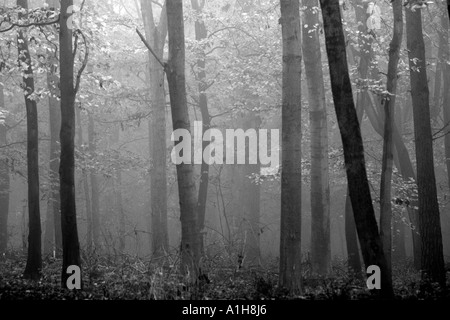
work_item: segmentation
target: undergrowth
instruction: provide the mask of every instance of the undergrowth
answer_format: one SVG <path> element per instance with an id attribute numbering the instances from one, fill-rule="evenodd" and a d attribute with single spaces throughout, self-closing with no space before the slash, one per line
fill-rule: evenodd
<path id="1" fill-rule="evenodd" d="M 315 300 L 349 300 L 376 299 L 376 294 L 366 288 L 365 279 L 359 279 L 348 274 L 346 264 L 340 260 L 334 260 L 331 275 L 326 278 L 313 277 L 307 259 L 303 265 L 303 295 L 291 296 L 278 286 L 278 261 L 274 260 L 258 268 L 239 267 L 229 259 L 206 256 L 202 262 L 202 270 L 196 285 L 190 285 L 188 279 L 180 275 L 178 255 L 169 255 L 162 257 L 157 261 L 128 256 L 109 256 L 92 254 L 83 256 L 83 289 L 71 291 L 62 288 L 60 283 L 62 260 L 51 258 L 44 259 L 41 279 L 37 283 L 23 279 L 22 274 L 25 267 L 26 257 L 18 255 L 10 256 L 0 261 L 0 300 L 186 300 L 190 299 L 213 300 L 219 299 L 224 300 L 273 300 L 292 299 Z M 436 285 L 422 281 L 418 272 L 412 267 L 412 263 L 406 261 L 393 267 L 393 283 L 396 299 L 407 300 L 445 299 L 450 297 L 449 292 L 440 288 Z"/>

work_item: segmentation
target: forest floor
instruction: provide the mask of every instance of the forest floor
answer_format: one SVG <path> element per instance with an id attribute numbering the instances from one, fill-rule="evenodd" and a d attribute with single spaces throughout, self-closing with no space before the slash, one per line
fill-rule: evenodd
<path id="1" fill-rule="evenodd" d="M 83 259 L 83 290 L 75 290 L 71 291 L 61 288 L 60 280 L 62 263 L 60 259 L 48 258 L 43 260 L 42 279 L 37 282 L 25 280 L 22 275 L 27 260 L 24 255 L 9 255 L 0 261 L 0 300 L 170 300 L 187 300 L 192 299 L 215 300 L 278 300 L 293 299 L 316 300 L 366 300 L 375 298 L 374 292 L 367 289 L 365 280 L 357 279 L 347 273 L 347 267 L 343 261 L 333 260 L 332 275 L 325 279 L 312 278 L 310 274 L 310 264 L 305 262 L 303 267 L 304 281 L 304 293 L 300 296 L 289 296 L 278 287 L 278 261 L 273 261 L 264 267 L 249 269 L 241 268 L 216 258 L 206 262 L 203 275 L 199 277 L 198 285 L 195 289 L 186 285 L 186 281 L 179 273 L 174 258 L 166 258 L 156 263 L 129 256 L 93 256 Z M 419 272 L 415 271 L 410 260 L 393 266 L 393 283 L 396 300 L 431 300 L 450 299 L 450 290 L 440 290 L 439 286 L 421 281 Z M 450 288 L 449 272 L 446 285 Z"/>

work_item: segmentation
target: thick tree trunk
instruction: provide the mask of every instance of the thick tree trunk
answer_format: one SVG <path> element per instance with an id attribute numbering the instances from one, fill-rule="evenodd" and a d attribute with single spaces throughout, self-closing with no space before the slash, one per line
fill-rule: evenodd
<path id="1" fill-rule="evenodd" d="M 421 10 L 413 11 L 407 8 L 406 15 L 407 44 L 409 59 L 412 103 L 413 107 L 415 140 L 417 167 L 417 179 L 419 203 L 419 230 L 421 238 L 422 249 L 421 262 L 423 275 L 445 286 L 445 275 L 440 217 L 435 178 L 433 152 L 433 143 L 430 119 L 429 94 L 425 55 L 425 48 L 423 39 Z"/>
<path id="2" fill-rule="evenodd" d="M 0 261 L 7 251 L 8 237 L 8 231 L 7 224 L 8 226 L 9 204 L 10 182 L 9 165 L 7 157 L 1 154 L 0 159 Z M 7 144 L 7 126 L 5 116 L 4 118 L 1 114 L 0 119 L 0 148 Z M 5 104 L 3 86 L 1 83 L 0 84 L 0 110 L 5 110 Z M 0 81 L 2 80 L 0 77 Z"/>
<path id="3" fill-rule="evenodd" d="M 25 94 L 25 99 L 27 119 L 27 156 L 28 178 L 28 197 L 29 219 L 28 250 L 27 264 L 24 273 L 24 277 L 33 280 L 38 280 L 40 276 L 40 270 L 42 266 L 41 247 L 41 228 L 40 213 L 39 182 L 39 158 L 38 143 L 39 139 L 38 128 L 38 117 L 36 100 L 31 97 L 34 92 L 34 77 L 31 62 L 31 58 L 28 49 L 28 41 L 26 33 L 21 28 L 18 32 L 17 42 L 19 55 L 19 61 L 21 65 L 23 77 L 23 87 Z M 28 10 L 28 0 L 17 0 L 18 6 Z M 20 14 L 20 18 L 24 18 L 27 14 Z"/>
<path id="4" fill-rule="evenodd" d="M 442 94 L 443 96 L 443 112 L 444 120 L 443 124 L 446 126 L 444 142 L 447 174 L 448 185 L 450 188 L 450 91 L 450 67 L 447 61 L 450 61 L 449 40 L 449 21 L 447 18 L 447 14 L 443 14 L 441 17 L 442 32 L 440 44 L 440 50 L 442 47 L 443 53 L 443 77 L 444 77 Z"/>
<path id="5" fill-rule="evenodd" d="M 357 278 L 362 278 L 362 267 L 360 257 L 360 252 L 358 244 L 358 236 L 356 231 L 356 227 L 354 215 L 351 202 L 349 189 L 347 187 L 347 192 L 345 204 L 345 229 L 346 243 L 348 267 L 348 272 Z"/>
<path id="6" fill-rule="evenodd" d="M 432 123 L 437 123 L 441 108 L 442 94 L 442 77 L 445 76 L 445 72 L 442 71 L 445 70 L 444 53 L 444 45 L 445 47 L 443 36 L 439 31 L 439 45 L 437 61 L 435 71 L 434 88 L 434 92 L 433 103 L 431 107 L 431 117 Z M 444 19 L 447 19 L 446 15 L 444 15 Z"/>
<path id="7" fill-rule="evenodd" d="M 386 258 L 390 274 L 392 274 L 391 265 L 392 239 L 392 210 L 391 206 L 392 188 L 393 154 L 393 127 L 395 119 L 395 107 L 397 87 L 397 73 L 403 34 L 403 9 L 401 0 L 394 0 L 392 3 L 393 8 L 394 24 L 393 38 L 390 44 L 387 83 L 387 88 L 388 96 L 384 98 L 384 111 L 385 115 L 384 128 L 384 136 L 382 166 L 380 192 L 380 235 L 382 239 L 384 251 Z"/>
<path id="8" fill-rule="evenodd" d="M 322 59 L 319 36 L 319 21 L 318 0 L 304 0 L 303 5 L 305 8 L 305 18 L 303 26 L 303 51 L 305 70 L 308 87 L 308 98 L 310 110 L 311 140 L 311 240 L 311 249 L 312 269 L 314 273 L 325 276 L 331 272 L 330 223 L 330 197 L 329 180 L 328 157 L 328 138 L 327 115 L 323 74 L 322 69 Z"/>
<path id="9" fill-rule="evenodd" d="M 166 66 L 166 71 L 169 87 L 172 114 L 173 130 L 183 129 L 190 132 L 190 123 L 187 105 L 185 69 L 185 48 L 183 10 L 183 5 L 182 0 L 172 0 L 167 2 L 167 11 L 169 42 L 169 60 Z M 198 232 L 197 200 L 193 166 L 194 165 L 182 163 L 177 166 L 178 189 L 179 195 L 181 223 L 182 227 L 181 234 L 181 264 L 182 272 L 190 272 L 191 281 L 194 282 L 197 280 L 200 255 L 200 239 Z"/>
<path id="10" fill-rule="evenodd" d="M 67 268 L 72 265 L 81 266 L 77 224 L 75 193 L 75 160 L 74 147 L 75 125 L 75 98 L 76 94 L 74 86 L 74 60 L 72 48 L 72 27 L 69 22 L 72 14 L 69 9 L 73 4 L 73 0 L 61 0 L 60 35 L 60 79 L 61 101 L 61 130 L 60 135 L 61 151 L 60 166 L 59 170 L 60 178 L 61 223 L 62 230 L 63 258 L 61 280 L 61 284 L 64 289 L 68 278 Z"/>
<path id="11" fill-rule="evenodd" d="M 90 172 L 91 194 L 91 198 L 92 230 L 92 239 L 95 251 L 100 249 L 100 218 L 99 216 L 100 212 L 99 201 L 100 201 L 98 177 L 95 169 L 91 169 Z M 93 116 L 90 112 L 88 115 L 88 130 L 89 152 L 92 158 L 96 156 L 96 141 L 95 124 Z"/>
<path id="12" fill-rule="evenodd" d="M 339 1 L 330 1 L 320 0 L 323 18 L 333 97 L 344 150 L 344 155 L 350 195 L 362 253 L 366 267 L 373 265 L 379 266 L 381 270 L 381 292 L 384 297 L 391 297 L 393 292 L 382 244 L 378 231 L 365 165 L 363 142 L 357 115 L 354 103 L 346 56 L 344 36 L 339 5 Z"/>
<path id="13" fill-rule="evenodd" d="M 205 52 L 201 51 L 201 55 L 197 60 L 197 67 L 198 71 L 196 76 L 199 83 L 198 88 L 199 93 L 198 98 L 198 105 L 201 113 L 203 126 L 202 131 L 202 137 L 206 131 L 210 129 L 211 123 L 211 119 L 208 108 L 208 98 L 206 92 L 208 85 L 206 77 L 206 59 Z M 200 176 L 200 180 L 198 196 L 198 219 L 201 241 L 201 250 L 203 254 L 204 248 L 205 225 L 206 209 L 206 204 L 208 192 L 209 178 L 209 165 L 204 161 L 202 161 Z M 196 40 L 199 41 L 206 39 L 208 34 L 206 26 L 200 16 L 204 7 L 205 1 L 202 2 L 202 6 L 199 5 L 198 0 L 191 0 L 191 4 L 193 8 L 199 16 L 195 22 L 195 26 Z M 202 150 L 205 150 L 211 142 L 208 141 L 202 141 Z"/>
<path id="14" fill-rule="evenodd" d="M 149 220 L 150 224 L 152 249 L 152 254 L 156 257 L 163 255 L 168 249 L 169 242 L 168 237 L 167 212 L 167 188 L 166 165 L 166 103 L 164 87 L 164 69 L 149 51 L 149 64 L 150 96 L 152 103 L 152 116 L 149 122 L 150 148 L 152 161 L 151 178 L 150 206 L 151 210 Z M 162 60 L 167 32 L 167 20 L 166 7 L 163 8 L 158 26 L 155 25 L 151 1 L 147 0 L 141 0 L 141 8 L 147 41 L 160 60 Z"/>
<path id="15" fill-rule="evenodd" d="M 301 66 L 302 60 L 300 6 L 299 0 L 280 0 L 281 10 L 281 19 L 283 46 L 282 109 L 282 163 L 281 186 L 280 267 L 279 284 L 293 294 L 298 294 L 302 292 L 301 251 L 301 187 L 302 183 L 301 166 L 301 160 L 302 156 L 301 149 L 302 134 L 301 129 Z"/>

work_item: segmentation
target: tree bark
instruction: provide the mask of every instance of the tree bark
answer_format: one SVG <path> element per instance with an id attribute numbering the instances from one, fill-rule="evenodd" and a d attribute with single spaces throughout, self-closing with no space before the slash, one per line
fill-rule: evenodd
<path id="1" fill-rule="evenodd" d="M 116 209 L 118 214 L 119 228 L 119 251 L 122 255 L 125 253 L 126 243 L 126 239 L 125 212 L 123 207 L 122 190 L 122 172 L 120 169 L 116 169 L 115 173 L 114 190 L 115 197 L 116 203 Z"/>
<path id="2" fill-rule="evenodd" d="M 183 5 L 182 0 L 172 0 L 167 2 L 167 14 L 169 41 L 169 61 L 165 68 L 169 86 L 172 114 L 173 130 L 183 129 L 190 132 L 190 120 L 187 106 L 185 68 L 185 45 L 184 32 Z M 182 163 L 177 166 L 178 187 L 180 207 L 180 216 L 182 228 L 181 233 L 181 267 L 183 274 L 189 270 L 192 283 L 197 280 L 200 255 L 200 247 L 198 231 L 197 201 L 193 165 Z"/>
<path id="3" fill-rule="evenodd" d="M 92 235 L 92 241 L 94 246 L 94 250 L 100 250 L 100 220 L 99 213 L 100 215 L 99 198 L 99 186 L 97 172 L 96 174 L 95 169 L 91 169 L 90 172 L 91 194 L 91 199 Z M 88 113 L 88 130 L 89 152 L 92 158 L 96 156 L 96 141 L 95 124 L 94 119 L 92 113 Z"/>
<path id="4" fill-rule="evenodd" d="M 7 251 L 8 237 L 8 228 L 9 202 L 10 184 L 10 180 L 9 165 L 7 157 L 2 154 L 0 157 L 0 261 Z M 7 144 L 7 132 L 8 130 L 6 121 L 6 117 L 2 115 L 0 117 L 0 147 Z M 1 83 L 2 79 L 0 77 L 0 111 L 5 110 L 4 89 Z"/>
<path id="5" fill-rule="evenodd" d="M 206 131 L 210 129 L 211 123 L 211 119 L 208 108 L 208 98 L 206 92 L 208 85 L 206 77 L 206 59 L 205 52 L 203 51 L 199 54 L 201 55 L 197 60 L 197 67 L 198 71 L 196 76 L 198 83 L 198 89 L 199 93 L 198 98 L 198 105 L 201 113 L 203 126 L 202 131 L 202 137 Z M 209 178 L 209 165 L 202 159 L 198 197 L 198 219 L 201 242 L 201 250 L 203 254 L 204 248 L 205 223 L 206 211 L 206 204 L 208 192 Z M 206 39 L 208 34 L 206 26 L 203 20 L 199 16 L 195 22 L 196 41 L 201 41 Z M 191 4 L 197 15 L 201 15 L 204 6 L 206 2 L 202 1 L 202 6 L 199 5 L 198 0 L 191 0 Z M 208 141 L 202 141 L 202 150 L 205 150 L 211 142 Z"/>
<path id="6" fill-rule="evenodd" d="M 319 19 L 318 0 L 304 0 L 303 5 L 305 8 L 305 15 L 303 27 L 303 52 L 306 78 L 308 87 L 308 98 L 310 110 L 311 142 L 311 242 L 311 249 L 312 271 L 320 275 L 325 276 L 329 274 L 331 270 L 330 222 L 330 197 L 329 180 L 328 157 L 328 138 L 327 115 L 323 74 L 322 69 L 322 59 L 319 36 Z"/>
<path id="7" fill-rule="evenodd" d="M 92 211 L 91 198 L 88 175 L 87 171 L 83 166 L 82 171 L 83 190 L 84 194 L 86 211 L 85 210 L 86 218 L 86 247 L 89 254 L 92 252 L 93 245 L 92 228 Z M 80 151 L 86 154 L 86 146 L 84 145 L 83 134 L 83 130 L 81 114 L 79 107 L 75 107 L 76 120 L 77 130 L 77 145 Z"/>
<path id="8" fill-rule="evenodd" d="M 302 60 L 301 35 L 300 5 L 299 0 L 280 0 L 281 12 L 280 22 L 282 27 L 283 51 L 282 103 L 282 163 L 281 186 L 280 267 L 279 284 L 293 294 L 298 294 L 302 292 L 301 251 L 301 187 L 302 183 L 301 166 L 302 155 L 301 150 L 302 133 L 301 128 L 301 66 Z"/>
<path id="9" fill-rule="evenodd" d="M 149 67 L 150 91 L 152 114 L 149 123 L 150 146 L 152 162 L 151 174 L 150 211 L 150 223 L 152 250 L 152 254 L 156 257 L 163 255 L 168 250 L 169 242 L 168 237 L 167 214 L 167 188 L 166 165 L 166 101 L 164 87 L 164 69 L 149 51 Z M 147 0 L 141 0 L 141 10 L 145 28 L 146 39 L 161 61 L 162 60 L 164 51 L 165 42 L 167 35 L 167 22 L 166 5 L 163 7 L 158 26 L 156 26 L 153 15 L 153 11 L 151 1 Z"/>
<path id="10" fill-rule="evenodd" d="M 22 89 L 24 89 L 27 120 L 27 156 L 28 178 L 28 193 L 29 223 L 28 246 L 28 254 L 26 267 L 24 273 L 24 277 L 28 279 L 37 280 L 40 278 L 40 272 L 42 267 L 41 246 L 41 233 L 39 183 L 39 156 L 38 143 L 39 139 L 38 128 L 38 118 L 36 101 L 32 96 L 34 92 L 34 77 L 31 63 L 31 58 L 28 49 L 28 41 L 26 33 L 21 28 L 18 32 L 17 42 L 19 57 L 19 62 L 22 69 L 23 78 Z M 28 0 L 17 0 L 17 5 L 23 9 L 28 10 Z M 25 18 L 27 14 L 20 13 L 18 18 Z"/>
<path id="11" fill-rule="evenodd" d="M 443 77 L 444 77 L 442 94 L 443 96 L 443 116 L 444 118 L 443 125 L 446 126 L 444 144 L 447 174 L 448 185 L 450 188 L 450 92 L 450 67 L 448 63 L 450 59 L 449 42 L 449 21 L 445 12 L 441 17 L 442 33 L 440 39 L 440 50 L 442 46 L 443 54 L 442 56 L 443 60 L 442 66 L 443 64 Z"/>
<path id="12" fill-rule="evenodd" d="M 60 134 L 61 150 L 59 174 L 60 174 L 61 225 L 62 231 L 63 257 L 61 280 L 62 287 L 65 288 L 68 277 L 67 270 L 68 266 L 75 265 L 81 267 L 79 243 L 77 225 L 75 194 L 75 177 L 74 173 L 75 167 L 74 142 L 75 130 L 75 100 L 76 94 L 74 84 L 74 62 L 72 38 L 72 27 L 69 22 L 72 15 L 68 9 L 73 5 L 73 0 L 61 0 L 61 5 L 60 28 L 59 34 L 60 40 L 60 75 L 61 105 L 61 130 Z"/>
<path id="13" fill-rule="evenodd" d="M 60 85 L 58 74 L 57 76 L 58 61 L 55 56 L 56 52 L 49 49 L 47 51 L 48 62 L 47 81 L 47 86 L 50 93 L 49 100 L 49 118 L 50 136 L 49 175 L 50 187 L 47 208 L 44 248 L 44 253 L 49 254 L 55 252 L 55 257 L 61 257 L 62 251 L 61 219 L 60 212 L 59 179 L 58 172 L 59 168 L 60 148 L 59 134 L 61 127 L 61 120 L 60 103 L 57 98 L 60 96 L 59 83 Z M 48 0 L 47 3 L 51 8 L 59 8 L 59 1 L 53 0 Z"/>
<path id="14" fill-rule="evenodd" d="M 403 9 L 401 0 L 395 0 L 392 2 L 394 21 L 394 27 L 393 36 L 389 50 L 389 57 L 387 81 L 387 95 L 384 99 L 384 110 L 385 116 L 382 166 L 380 192 L 380 235 L 382 239 L 384 251 L 388 266 L 390 276 L 392 275 L 391 264 L 392 240 L 392 210 L 391 205 L 393 158 L 393 127 L 395 119 L 395 107 L 397 87 L 397 73 L 403 34 Z"/>
<path id="15" fill-rule="evenodd" d="M 417 179 L 419 203 L 419 231 L 421 239 L 422 249 L 421 261 L 423 276 L 441 284 L 445 286 L 445 275 L 440 217 L 435 178 L 433 152 L 433 143 L 430 119 L 429 92 L 428 86 L 424 43 L 423 39 L 421 10 L 413 10 L 406 8 L 406 15 L 407 45 L 408 50 L 413 111 L 417 169 Z"/>
<path id="16" fill-rule="evenodd" d="M 349 189 L 347 187 L 347 192 L 345 204 L 345 229 L 346 243 L 348 267 L 348 272 L 357 278 L 362 278 L 362 267 L 360 257 L 360 252 L 358 244 L 358 237 L 357 233 L 355 220 L 351 202 Z"/>
<path id="17" fill-rule="evenodd" d="M 346 56 L 344 36 L 339 5 L 339 1 L 330 1 L 320 0 L 324 24 L 325 35 L 333 97 L 344 150 L 344 155 L 350 196 L 365 266 L 378 265 L 381 270 L 381 293 L 383 297 L 392 297 L 393 291 L 386 262 L 375 216 L 365 165 L 363 142 L 357 115 L 354 103 Z"/>
<path id="18" fill-rule="evenodd" d="M 400 173 L 405 181 L 410 181 L 411 179 L 417 181 L 415 172 L 407 149 L 402 138 L 400 130 L 394 122 L 393 129 L 393 141 L 395 149 L 395 154 L 398 158 L 399 169 Z M 421 267 L 421 243 L 420 236 L 418 231 L 419 227 L 418 212 L 417 208 L 418 204 L 417 200 L 414 197 L 413 192 L 408 192 L 409 200 L 408 198 L 409 204 L 407 209 L 411 225 L 412 225 L 412 230 L 414 267 L 419 271 Z M 376 132 L 382 137 L 384 137 L 384 126 L 383 119 L 380 118 L 380 115 L 375 112 L 375 99 L 369 99 L 371 103 L 368 104 L 366 108 L 366 112 L 371 123 Z"/>

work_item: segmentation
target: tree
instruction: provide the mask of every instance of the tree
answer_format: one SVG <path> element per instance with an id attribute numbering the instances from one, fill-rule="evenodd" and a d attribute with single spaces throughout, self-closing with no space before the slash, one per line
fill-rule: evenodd
<path id="1" fill-rule="evenodd" d="M 330 1 L 320 0 L 322 12 L 330 74 L 331 84 L 335 108 L 343 145 L 345 162 L 349 191 L 364 262 L 366 266 L 377 265 L 381 270 L 381 293 L 385 298 L 393 296 L 392 284 L 388 271 L 386 259 L 384 255 L 381 239 L 378 232 L 365 165 L 364 151 L 360 128 L 356 110 L 354 103 L 346 56 L 345 41 L 342 25 L 340 9 L 338 0 Z"/>
<path id="2" fill-rule="evenodd" d="M 152 115 L 149 122 L 150 147 L 152 160 L 150 201 L 151 215 L 150 219 L 151 221 L 152 247 L 152 254 L 156 256 L 162 255 L 168 248 L 169 243 L 168 238 L 167 215 L 167 188 L 166 165 L 166 124 L 165 107 L 166 103 L 164 85 L 164 69 L 157 59 L 162 60 L 167 34 L 167 24 L 166 3 L 162 9 L 158 26 L 155 22 L 151 0 L 141 0 L 141 8 L 145 31 L 147 41 L 156 55 L 155 58 L 149 51 L 149 65 L 148 72 Z"/>
<path id="3" fill-rule="evenodd" d="M 304 0 L 305 14 L 303 28 L 303 52 L 306 78 L 308 86 L 308 98 L 310 110 L 311 150 L 311 248 L 312 271 L 320 275 L 327 275 L 331 270 L 330 222 L 330 197 L 328 163 L 328 139 L 327 116 L 323 75 L 322 69 L 321 52 L 319 36 L 319 19 L 318 0 Z"/>
<path id="4" fill-rule="evenodd" d="M 393 159 L 393 126 L 395 119 L 395 106 L 397 87 L 397 72 L 403 35 L 403 12 L 401 0 L 395 0 L 392 2 L 394 19 L 394 27 L 393 36 L 389 50 L 389 59 L 387 81 L 387 96 L 383 99 L 385 116 L 384 127 L 384 134 L 383 153 L 381 179 L 380 194 L 380 235 L 382 239 L 384 251 L 390 274 L 391 272 L 392 233 L 392 218 L 391 197 L 392 181 Z"/>
<path id="5" fill-rule="evenodd" d="M 8 226 L 9 204 L 10 182 L 10 178 L 8 158 L 2 155 L 0 158 L 0 260 L 6 252 L 8 241 Z M 0 148 L 7 144 L 7 134 L 8 130 L 6 120 L 6 115 L 4 112 L 5 108 L 4 89 L 0 78 Z"/>
<path id="6" fill-rule="evenodd" d="M 20 65 L 22 69 L 23 83 L 22 87 L 24 91 L 27 119 L 27 150 L 28 184 L 29 231 L 28 238 L 28 253 L 26 266 L 23 277 L 37 281 L 40 277 L 40 269 L 42 268 L 41 245 L 41 232 L 40 209 L 39 186 L 39 157 L 38 146 L 39 142 L 37 104 L 33 96 L 34 92 L 34 78 L 30 55 L 28 47 L 28 40 L 25 32 L 19 28 L 17 39 Z M 28 0 L 17 0 L 17 5 L 22 8 L 28 11 Z M 20 13 L 18 18 L 26 18 L 27 14 Z"/>
<path id="7" fill-rule="evenodd" d="M 423 39 L 421 10 L 406 8 L 406 26 L 412 100 L 414 119 L 414 127 L 416 154 L 419 218 L 419 230 L 422 246 L 421 263 L 423 275 L 444 286 L 446 279 L 444 265 L 442 237 L 434 168 L 433 141 L 431 128 L 429 98 L 424 41 Z"/>
<path id="8" fill-rule="evenodd" d="M 446 164 L 448 185 L 450 189 L 450 130 L 449 126 L 450 122 L 450 67 L 448 62 L 450 59 L 449 44 L 449 21 L 447 18 L 447 14 L 444 12 L 441 17 L 441 23 L 442 29 L 440 33 L 439 42 L 439 51 L 442 50 L 442 54 L 439 58 L 439 63 L 442 65 L 443 85 L 442 93 L 443 97 L 443 101 L 442 105 L 443 109 L 443 116 L 444 120 L 443 123 L 446 128 L 445 132 L 444 145 Z"/>
<path id="9" fill-rule="evenodd" d="M 88 173 L 87 169 L 83 167 L 82 170 L 83 192 L 84 192 L 86 212 L 86 242 L 87 252 L 91 254 L 93 247 L 93 236 L 92 225 L 93 227 L 92 218 L 92 207 Z M 86 146 L 83 139 L 83 128 L 81 115 L 81 111 L 79 107 L 75 107 L 76 126 L 77 134 L 77 146 L 81 151 L 86 152 Z"/>
<path id="10" fill-rule="evenodd" d="M 280 0 L 281 14 L 280 22 L 282 27 L 283 51 L 282 102 L 282 158 L 281 191 L 280 264 L 279 284 L 294 294 L 302 293 L 301 250 L 301 160 L 302 156 L 301 149 L 302 134 L 301 129 L 301 65 L 302 61 L 300 7 L 299 0 Z"/>
<path id="11" fill-rule="evenodd" d="M 197 73 L 196 77 L 198 82 L 198 89 L 199 93 L 198 98 L 198 104 L 201 114 L 203 127 L 202 130 L 202 137 L 206 131 L 210 129 L 211 123 L 211 119 L 208 108 L 208 97 L 206 93 L 208 86 L 206 75 L 206 58 L 205 51 L 203 50 L 198 54 L 200 55 L 197 61 Z M 208 194 L 209 176 L 209 165 L 203 159 L 200 171 L 200 180 L 198 196 L 198 225 L 201 239 L 202 253 L 204 249 L 204 235 L 203 231 L 205 226 L 206 208 L 206 203 Z M 198 16 L 195 22 L 195 28 L 196 40 L 200 42 L 207 39 L 208 33 L 205 23 L 200 17 L 200 16 L 205 5 L 206 1 L 202 1 L 200 5 L 197 0 L 191 0 L 192 7 Z M 208 141 L 202 141 L 202 150 L 204 150 L 208 147 L 209 143 Z"/>
<path id="12" fill-rule="evenodd" d="M 99 193 L 100 193 L 97 173 L 96 173 L 94 168 L 91 168 L 90 172 L 91 194 L 91 218 L 92 243 L 94 247 L 94 251 L 100 249 L 100 218 Z M 92 157 L 96 154 L 97 139 L 95 129 L 95 125 L 94 118 L 92 112 L 88 112 L 88 133 L 89 151 Z"/>
<path id="13" fill-rule="evenodd" d="M 185 53 L 183 7 L 182 0 L 172 0 L 167 2 L 167 13 L 169 44 L 169 60 L 165 67 L 169 88 L 173 127 L 174 131 L 181 129 L 186 130 L 190 133 L 190 123 L 187 105 L 186 90 L 185 65 Z M 198 222 L 196 189 L 194 177 L 193 164 L 182 163 L 177 165 L 177 170 L 178 188 L 180 208 L 181 229 L 181 268 L 183 273 L 189 272 L 192 282 L 197 281 L 198 271 L 198 265 L 200 257 L 200 238 L 198 235 Z M 174 143 L 177 145 L 180 141 Z"/>
<path id="14" fill-rule="evenodd" d="M 58 170 L 59 170 L 60 144 L 59 137 L 61 125 L 61 119 L 60 102 L 57 100 L 60 94 L 59 89 L 59 78 L 57 74 L 58 62 L 55 56 L 57 51 L 48 49 L 47 50 L 48 67 L 47 76 L 47 86 L 50 93 L 49 98 L 49 116 L 50 138 L 50 151 L 49 170 L 50 188 L 48 200 L 46 222 L 44 249 L 45 254 L 51 253 L 54 249 L 57 257 L 61 256 L 62 251 L 61 219 L 60 212 L 59 181 Z M 59 1 L 53 0 L 47 0 L 48 5 L 55 10 L 59 7 Z"/>
<path id="15" fill-rule="evenodd" d="M 60 28 L 59 32 L 60 46 L 60 65 L 61 115 L 61 124 L 60 141 L 61 145 L 60 166 L 59 170 L 60 180 L 61 220 L 63 252 L 63 258 L 61 282 L 62 287 L 65 288 L 68 277 L 67 268 L 72 265 L 81 266 L 77 224 L 75 193 L 75 179 L 74 175 L 75 165 L 74 145 L 75 127 L 75 99 L 79 84 L 82 68 L 78 74 L 76 85 L 74 82 L 74 56 L 72 38 L 73 33 L 72 16 L 73 0 L 61 0 Z"/>

